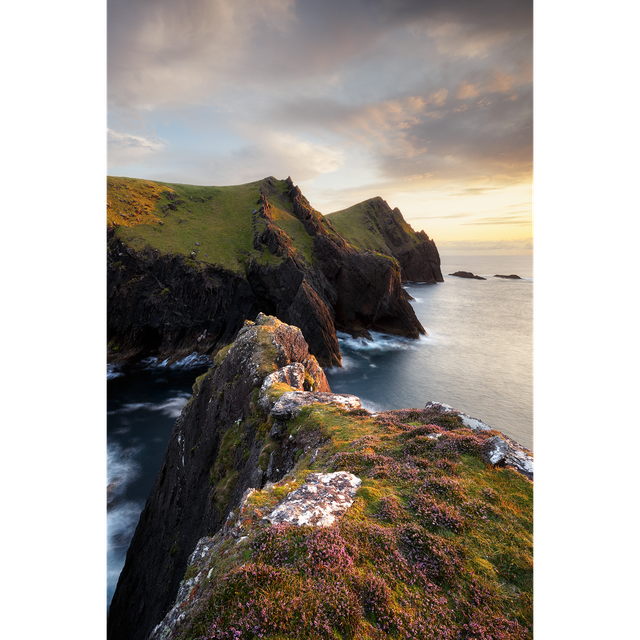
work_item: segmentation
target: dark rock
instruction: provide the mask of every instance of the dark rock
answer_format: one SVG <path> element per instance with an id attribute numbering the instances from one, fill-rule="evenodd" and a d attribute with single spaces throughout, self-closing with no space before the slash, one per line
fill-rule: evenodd
<path id="1" fill-rule="evenodd" d="M 209 265 L 192 266 L 186 257 L 179 255 L 161 255 L 146 259 L 137 254 L 111 233 L 108 244 L 107 292 L 107 339 L 118 346 L 118 350 L 110 349 L 109 358 L 113 361 L 155 355 L 159 357 L 177 359 L 195 351 L 201 354 L 210 354 L 230 343 L 247 318 L 255 317 L 264 305 L 262 299 L 254 293 L 246 279 L 223 269 Z M 197 343 L 198 338 L 206 330 L 206 338 Z"/>
<path id="2" fill-rule="evenodd" d="M 512 274 L 508 275 L 495 275 L 493 276 L 499 278 L 516 279 L 522 279 L 521 277 L 515 274 Z"/>
<path id="3" fill-rule="evenodd" d="M 458 271 L 456 272 L 448 275 L 464 278 L 476 279 L 481 280 L 486 280 L 486 278 L 476 275 L 470 272 L 464 271 Z"/>

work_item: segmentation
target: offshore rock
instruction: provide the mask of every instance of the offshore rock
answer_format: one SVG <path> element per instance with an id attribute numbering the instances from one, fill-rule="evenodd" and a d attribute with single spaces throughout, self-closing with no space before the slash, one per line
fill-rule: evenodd
<path id="1" fill-rule="evenodd" d="M 304 485 L 290 493 L 286 497 L 265 519 L 274 524 L 288 523 L 299 526 L 305 525 L 326 527 L 331 526 L 337 517 L 343 513 L 353 504 L 357 490 L 361 483 L 361 479 L 348 472 L 337 472 L 333 473 L 310 473 Z"/>
<path id="2" fill-rule="evenodd" d="M 522 279 L 521 277 L 515 274 L 505 275 L 499 275 L 497 274 L 493 276 L 498 278 L 513 279 Z"/>
<path id="3" fill-rule="evenodd" d="M 486 278 L 476 275 L 475 276 L 472 272 L 462 271 L 458 271 L 450 274 L 448 275 L 453 276 L 464 278 L 474 279 L 481 280 L 486 280 Z"/>

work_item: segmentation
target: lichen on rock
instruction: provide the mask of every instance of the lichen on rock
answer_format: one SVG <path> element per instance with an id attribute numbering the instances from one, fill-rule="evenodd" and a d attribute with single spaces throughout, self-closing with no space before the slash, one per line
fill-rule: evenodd
<path id="1" fill-rule="evenodd" d="M 300 526 L 305 525 L 326 527 L 332 525 L 337 517 L 343 513 L 353 504 L 356 492 L 362 480 L 353 474 L 346 472 L 336 472 L 332 473 L 310 473 L 304 485 L 289 494 L 265 519 L 274 524 L 288 523 Z"/>

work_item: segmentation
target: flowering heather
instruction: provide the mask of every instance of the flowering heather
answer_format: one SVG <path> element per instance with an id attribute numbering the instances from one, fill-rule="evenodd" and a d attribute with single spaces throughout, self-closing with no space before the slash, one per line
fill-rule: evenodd
<path id="1" fill-rule="evenodd" d="M 416 511 L 419 521 L 425 526 L 431 528 L 437 528 L 441 527 L 457 533 L 462 529 L 464 522 L 462 517 L 456 508 L 444 502 L 435 499 L 424 493 L 419 493 L 411 500 L 410 504 Z"/>
<path id="2" fill-rule="evenodd" d="M 286 524 L 268 525 L 247 508 L 243 544 L 232 539 L 211 562 L 213 578 L 204 581 L 198 605 L 187 612 L 187 622 L 179 629 L 182 640 L 270 638 L 276 640 L 294 638 L 327 639 L 527 640 L 532 638 L 532 482 L 510 470 L 490 467 L 483 459 L 484 444 L 493 432 L 474 433 L 463 425 L 459 417 L 430 410 L 410 409 L 371 416 L 365 411 L 331 414 L 331 422 L 323 422 L 322 411 L 307 412 L 299 428 L 322 428 L 328 443 L 312 467 L 305 456 L 288 479 L 289 486 L 296 486 L 308 471 L 350 471 L 363 480 L 353 506 L 330 527 L 318 528 Z M 254 493 L 248 504 L 264 505 L 259 496 L 268 490 Z M 287 493 L 276 486 L 272 495 Z"/>

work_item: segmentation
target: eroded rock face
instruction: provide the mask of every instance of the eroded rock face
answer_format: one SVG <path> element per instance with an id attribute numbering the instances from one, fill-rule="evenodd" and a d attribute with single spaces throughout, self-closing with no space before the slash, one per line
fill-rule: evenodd
<path id="1" fill-rule="evenodd" d="M 265 519 L 274 524 L 288 523 L 299 526 L 306 525 L 327 527 L 331 525 L 339 515 L 343 513 L 353 504 L 357 490 L 361 483 L 361 479 L 349 472 L 337 472 L 333 473 L 310 473 L 304 485 L 290 493 L 286 497 Z"/>
<path id="2" fill-rule="evenodd" d="M 276 377 L 296 383 L 300 381 L 323 392 L 331 390 L 323 373 L 299 329 L 285 324 L 275 317 L 258 314 L 254 322 L 245 322 L 223 359 L 194 385 L 194 394 L 175 423 L 160 470 L 139 521 L 111 604 L 108 625 L 109 640 L 144 640 L 173 603 L 186 569 L 189 557 L 200 538 L 210 536 L 223 527 L 229 512 L 239 504 L 248 489 L 262 487 L 266 481 L 279 481 L 294 465 L 296 451 L 319 447 L 319 436 L 314 433 L 302 433 L 291 438 L 280 437 L 272 453 L 273 465 L 266 471 L 260 457 L 266 438 L 263 422 L 267 419 L 254 404 L 266 378 L 282 370 Z"/>

